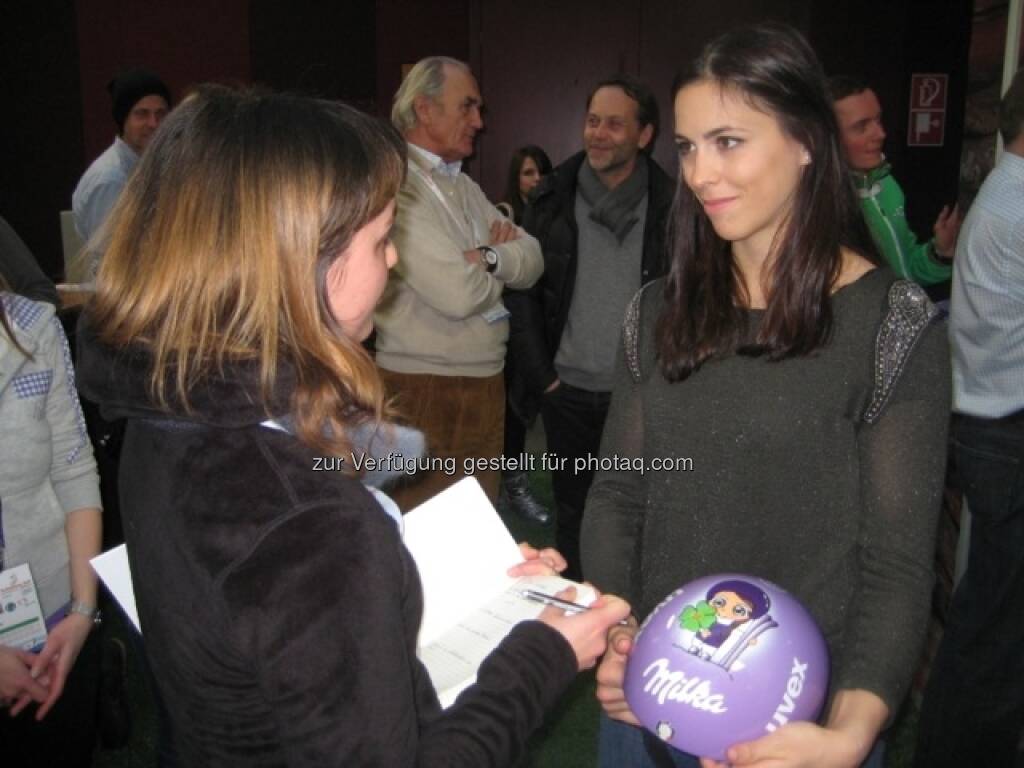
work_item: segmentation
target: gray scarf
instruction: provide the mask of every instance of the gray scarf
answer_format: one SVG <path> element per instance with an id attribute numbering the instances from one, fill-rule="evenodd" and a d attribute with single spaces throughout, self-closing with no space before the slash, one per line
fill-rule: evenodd
<path id="1" fill-rule="evenodd" d="M 606 187 L 586 160 L 581 165 L 577 178 L 579 193 L 590 208 L 589 219 L 612 232 L 620 246 L 639 218 L 635 213 L 635 209 L 647 191 L 649 174 L 646 155 L 641 153 L 637 155 L 635 167 L 632 174 L 620 184 L 611 190 Z"/>

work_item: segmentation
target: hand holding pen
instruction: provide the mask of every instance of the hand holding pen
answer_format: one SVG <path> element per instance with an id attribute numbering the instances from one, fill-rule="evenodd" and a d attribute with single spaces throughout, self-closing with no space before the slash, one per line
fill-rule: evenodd
<path id="1" fill-rule="evenodd" d="M 558 631 L 568 641 L 576 656 L 578 669 L 582 671 L 593 667 L 606 649 L 608 630 L 626 619 L 630 613 L 630 605 L 614 595 L 601 595 L 587 607 L 574 603 L 576 596 L 576 587 L 570 587 L 552 596 L 540 594 L 546 598 L 569 602 L 571 612 L 567 613 L 563 605 L 549 604 L 537 619 Z"/>
<path id="2" fill-rule="evenodd" d="M 526 600 L 560 608 L 567 613 L 572 614 L 582 613 L 590 609 L 591 606 L 581 604 L 542 592 L 530 589 L 521 589 L 518 594 Z M 630 622 L 626 618 L 617 623 L 622 626 L 629 626 Z"/>

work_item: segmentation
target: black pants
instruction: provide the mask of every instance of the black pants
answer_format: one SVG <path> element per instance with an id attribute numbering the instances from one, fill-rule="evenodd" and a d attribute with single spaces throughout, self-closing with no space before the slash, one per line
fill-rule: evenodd
<path id="1" fill-rule="evenodd" d="M 97 738 L 96 727 L 97 701 L 100 661 L 100 633 L 92 632 L 87 639 L 66 679 L 63 693 L 41 722 L 35 720 L 37 706 L 31 703 L 15 718 L 10 718 L 6 710 L 0 711 L 0 764 L 6 768 L 33 768 L 37 766 L 56 766 L 71 768 L 91 766 Z"/>
<path id="2" fill-rule="evenodd" d="M 526 426 L 512 408 L 506 403 L 505 415 L 504 446 L 504 456 L 509 460 L 516 459 L 525 452 Z"/>
<path id="3" fill-rule="evenodd" d="M 580 557 L 580 534 L 586 498 L 594 475 L 593 463 L 598 458 L 602 434 L 610 400 L 610 392 L 593 392 L 577 388 L 562 382 L 557 389 L 545 396 L 542 408 L 542 416 L 547 439 L 549 466 L 552 466 L 552 489 L 557 509 L 556 546 L 568 562 L 568 569 L 563 575 L 569 579 L 580 580 L 582 576 Z"/>
<path id="4" fill-rule="evenodd" d="M 957 471 L 971 515 L 968 567 L 952 598 L 947 624 L 923 700 L 915 762 L 918 767 L 968 766 L 1013 766 L 1024 719 L 1024 411 L 1007 418 L 991 420 L 955 415 L 952 426 L 953 448 Z"/>

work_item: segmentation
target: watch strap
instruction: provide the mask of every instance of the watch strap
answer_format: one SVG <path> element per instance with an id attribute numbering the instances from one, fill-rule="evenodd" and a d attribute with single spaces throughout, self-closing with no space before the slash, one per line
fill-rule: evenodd
<path id="1" fill-rule="evenodd" d="M 482 260 L 488 273 L 493 273 L 497 269 L 499 258 L 499 254 L 497 250 L 490 246 L 484 245 L 477 248 L 481 255 Z"/>
<path id="2" fill-rule="evenodd" d="M 68 609 L 69 614 L 77 614 L 82 615 L 88 618 L 95 624 L 101 623 L 101 612 L 97 607 L 77 600 L 72 600 Z"/>

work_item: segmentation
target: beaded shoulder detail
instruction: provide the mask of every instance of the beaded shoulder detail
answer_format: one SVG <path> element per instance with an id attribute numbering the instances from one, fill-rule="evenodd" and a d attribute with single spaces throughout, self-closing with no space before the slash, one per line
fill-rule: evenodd
<path id="1" fill-rule="evenodd" d="M 644 292 L 651 285 L 653 281 L 641 287 L 628 304 L 623 321 L 623 337 L 626 365 L 635 383 L 639 382 L 642 374 L 640 359 L 640 348 L 641 306 Z"/>
<path id="2" fill-rule="evenodd" d="M 876 337 L 873 390 L 871 400 L 862 417 L 865 423 L 872 424 L 876 422 L 884 409 L 906 365 L 911 353 L 925 330 L 938 316 L 939 312 L 920 285 L 907 280 L 897 280 L 890 288 L 888 293 L 887 310 Z"/>

